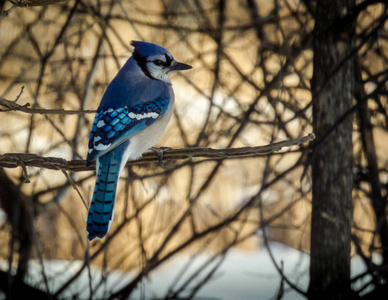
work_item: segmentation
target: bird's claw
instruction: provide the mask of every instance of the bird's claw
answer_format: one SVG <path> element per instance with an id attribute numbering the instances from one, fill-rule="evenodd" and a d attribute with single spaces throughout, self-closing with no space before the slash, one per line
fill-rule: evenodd
<path id="1" fill-rule="evenodd" d="M 172 150 L 172 148 L 170 147 L 162 147 L 158 148 L 152 147 L 151 150 L 152 150 L 157 154 L 159 162 L 160 167 L 164 169 L 166 168 L 163 163 L 163 158 L 164 152 L 168 150 Z"/>

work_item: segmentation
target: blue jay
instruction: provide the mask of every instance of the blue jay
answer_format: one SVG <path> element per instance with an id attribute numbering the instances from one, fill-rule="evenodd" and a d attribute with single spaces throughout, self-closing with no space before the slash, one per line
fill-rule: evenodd
<path id="1" fill-rule="evenodd" d="M 169 75 L 174 71 L 190 69 L 189 65 L 177 62 L 167 50 L 155 44 L 132 40 L 131 44 L 134 48 L 134 52 L 109 85 L 98 108 L 91 130 L 86 165 L 89 166 L 95 159 L 97 175 L 93 198 L 88 212 L 87 225 L 88 238 L 91 242 L 95 237 L 102 238 L 107 234 L 114 217 L 114 206 L 116 189 L 119 177 L 128 159 L 134 160 L 142 156 L 142 154 L 157 143 L 163 134 L 173 112 L 174 102 L 174 95 Z"/>

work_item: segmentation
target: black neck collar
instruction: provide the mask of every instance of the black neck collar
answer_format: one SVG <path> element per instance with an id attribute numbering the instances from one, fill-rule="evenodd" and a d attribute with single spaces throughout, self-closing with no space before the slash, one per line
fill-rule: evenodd
<path id="1" fill-rule="evenodd" d="M 155 80 L 155 78 L 153 78 L 151 74 L 148 70 L 146 65 L 147 63 L 146 58 L 141 56 L 136 52 L 133 52 L 133 57 L 145 75 L 151 79 Z"/>

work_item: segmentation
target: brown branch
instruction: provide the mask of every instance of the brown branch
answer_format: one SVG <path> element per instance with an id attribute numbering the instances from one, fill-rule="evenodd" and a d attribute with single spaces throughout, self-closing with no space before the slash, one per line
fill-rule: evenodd
<path id="1" fill-rule="evenodd" d="M 75 110 L 53 109 L 30 108 L 29 109 L 30 103 L 27 103 L 23 105 L 21 105 L 16 103 L 17 99 L 14 101 L 8 100 L 0 97 L 0 106 L 7 108 L 5 110 L 0 108 L 0 112 L 14 111 L 18 111 L 26 113 L 35 114 L 46 114 L 44 115 L 51 114 L 73 115 L 75 114 L 94 113 L 97 111 L 95 110 Z"/>
<path id="2" fill-rule="evenodd" d="M 1 9 L 0 12 L 0 20 L 4 18 L 4 17 L 8 17 L 8 16 L 12 10 L 13 10 L 17 7 L 14 5 L 10 8 L 11 9 L 5 10 L 1 12 Z"/>
<path id="3" fill-rule="evenodd" d="M 255 157 L 267 155 L 279 151 L 285 147 L 289 147 L 306 143 L 315 139 L 315 134 L 311 133 L 308 135 L 300 138 L 283 141 L 263 146 L 234 148 L 226 149 L 216 149 L 201 147 L 186 148 L 167 150 L 163 150 L 163 160 L 172 160 L 196 158 L 205 158 L 217 160 L 223 159 Z M 86 167 L 85 160 L 72 160 L 68 161 L 62 158 L 50 157 L 43 157 L 35 154 L 25 153 L 7 153 L 0 156 L 0 167 L 7 168 L 15 168 L 19 166 L 35 167 L 58 170 L 63 170 L 76 172 L 94 170 L 96 164 Z M 159 163 L 158 155 L 154 152 L 145 152 L 142 158 L 128 162 L 127 165 L 135 165 L 153 163 Z"/>
<path id="4" fill-rule="evenodd" d="M 10 0 L 11 3 L 16 6 L 23 7 L 40 6 L 44 6 L 52 4 L 56 4 L 67 1 L 69 0 Z"/>

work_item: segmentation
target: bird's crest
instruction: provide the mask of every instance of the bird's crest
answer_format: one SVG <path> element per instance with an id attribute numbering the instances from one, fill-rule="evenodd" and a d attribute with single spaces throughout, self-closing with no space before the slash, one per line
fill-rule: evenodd
<path id="1" fill-rule="evenodd" d="M 133 53 L 135 53 L 141 57 L 146 57 L 157 54 L 165 55 L 166 53 L 171 58 L 171 54 L 164 48 L 158 45 L 151 43 L 139 41 L 131 41 L 131 45 L 135 48 Z"/>

